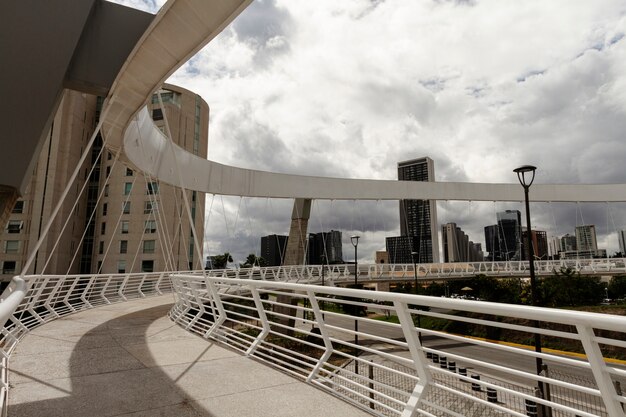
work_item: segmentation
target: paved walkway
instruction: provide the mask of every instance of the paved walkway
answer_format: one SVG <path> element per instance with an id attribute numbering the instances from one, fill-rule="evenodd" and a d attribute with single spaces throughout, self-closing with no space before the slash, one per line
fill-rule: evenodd
<path id="1" fill-rule="evenodd" d="M 169 295 L 96 308 L 59 319 L 34 330 L 20 342 L 10 361 L 9 417 L 52 416 L 74 417 L 116 416 L 139 417 L 225 417 L 270 416 L 275 417 L 302 416 L 313 417 L 332 416 L 361 417 L 369 415 L 326 393 L 280 372 L 187 332 L 172 323 L 166 315 L 173 298 Z"/>

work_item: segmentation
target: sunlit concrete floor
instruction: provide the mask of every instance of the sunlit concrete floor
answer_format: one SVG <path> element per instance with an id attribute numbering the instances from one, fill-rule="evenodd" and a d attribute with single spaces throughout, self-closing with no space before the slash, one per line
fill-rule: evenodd
<path id="1" fill-rule="evenodd" d="M 235 352 L 189 333 L 173 323 L 166 315 L 174 299 L 168 295 L 101 307 L 68 316 L 35 329 L 20 342 L 10 360 L 9 417 L 96 416 L 162 417 L 290 416 L 364 416 L 368 414 L 322 391 Z"/>

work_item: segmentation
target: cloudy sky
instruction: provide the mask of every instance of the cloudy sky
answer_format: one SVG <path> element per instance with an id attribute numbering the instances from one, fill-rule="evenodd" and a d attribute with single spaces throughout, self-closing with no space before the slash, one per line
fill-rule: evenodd
<path id="1" fill-rule="evenodd" d="M 509 2 L 490 0 L 327 0 L 257 0 L 214 40 L 169 80 L 200 94 L 210 106 L 209 159 L 238 166 L 280 172 L 358 178 L 396 179 L 396 162 L 426 155 L 435 160 L 436 181 L 516 182 L 512 169 L 525 163 L 538 166 L 536 183 L 626 183 L 626 2 L 620 0 L 568 1 L 564 0 Z M 239 259 L 260 250 L 260 235 L 289 232 L 291 201 L 207 196 L 207 251 L 212 254 L 229 251 Z M 375 250 L 384 248 L 384 237 L 399 234 L 398 202 L 315 201 L 309 230 L 343 230 L 345 259 L 354 258 L 348 236 L 360 233 L 359 260 L 371 261 Z M 626 229 L 626 204 L 532 204 L 533 226 L 555 236 L 573 232 L 575 225 L 596 224 L 600 246 L 618 251 L 615 229 Z M 484 242 L 483 226 L 495 223 L 495 212 L 510 208 L 523 208 L 519 203 L 439 202 L 438 221 L 458 223 L 474 241 Z M 135 0 L 123 3 L 154 12 L 162 2 Z"/>

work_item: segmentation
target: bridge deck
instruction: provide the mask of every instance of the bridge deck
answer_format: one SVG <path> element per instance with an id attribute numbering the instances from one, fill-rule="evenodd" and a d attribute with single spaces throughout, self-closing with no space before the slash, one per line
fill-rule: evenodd
<path id="1" fill-rule="evenodd" d="M 171 322 L 166 315 L 173 297 L 169 295 L 102 307 L 78 313 L 52 322 L 34 330 L 21 341 L 10 360 L 9 416 L 64 416 L 124 416 L 131 417 L 176 416 L 180 417 L 265 416 L 363 416 L 367 414 L 311 386 L 232 351 L 190 334 Z"/>

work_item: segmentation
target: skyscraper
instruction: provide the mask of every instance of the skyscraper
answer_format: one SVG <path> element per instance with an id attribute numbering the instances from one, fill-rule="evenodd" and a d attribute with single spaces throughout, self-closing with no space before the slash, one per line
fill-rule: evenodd
<path id="1" fill-rule="evenodd" d="M 390 262 L 403 263 L 412 263 L 411 252 L 418 252 L 417 262 L 422 263 L 439 262 L 439 248 L 436 209 L 436 202 L 429 200 L 401 200 L 399 204 L 400 212 L 400 228 L 401 236 L 387 238 L 387 250 L 389 254 Z M 398 163 L 398 180 L 407 181 L 434 181 L 434 161 L 428 157 L 424 157 Z"/>
<path id="2" fill-rule="evenodd" d="M 288 236 L 274 234 L 274 235 L 263 236 L 261 239 L 261 256 L 266 262 L 266 266 L 281 266 L 285 255 L 288 238 Z"/>
<path id="3" fill-rule="evenodd" d="M 584 225 L 580 226 L 576 226 L 575 230 L 577 250 L 580 251 L 597 251 L 597 243 L 595 225 Z"/>
<path id="4" fill-rule="evenodd" d="M 454 223 L 448 223 L 442 226 L 442 242 L 444 262 L 474 262 L 483 261 L 481 246 L 469 240 L 469 237 Z"/>
<path id="5" fill-rule="evenodd" d="M 188 216 L 184 207 L 181 190 L 144 177 L 119 161 L 105 148 L 103 139 L 98 136 L 88 158 L 41 247 L 28 273 L 64 274 L 69 273 L 109 273 L 175 269 L 184 270 L 201 267 L 202 260 L 198 258 Z M 66 91 L 45 144 L 40 155 L 28 190 L 16 203 L 7 228 L 0 236 L 2 273 L 5 280 L 20 272 L 31 250 L 41 235 L 44 226 L 59 198 L 97 122 L 102 98 L 73 91 Z M 199 156 L 207 157 L 208 105 L 196 94 L 176 86 L 167 86 L 162 92 L 163 109 L 155 98 L 149 106 L 156 124 L 163 128 L 163 116 L 167 114 L 174 143 Z M 204 194 L 187 191 L 192 217 L 201 245 L 203 232 Z"/>
<path id="6" fill-rule="evenodd" d="M 488 226 L 484 228 L 487 251 L 489 252 L 488 259 L 494 261 L 516 261 L 522 259 L 521 232 L 521 213 L 517 210 L 506 210 L 497 214 L 497 224 Z"/>
<path id="7" fill-rule="evenodd" d="M 309 242 L 307 250 L 308 256 L 308 263 L 312 265 L 343 263 L 342 242 L 342 234 L 340 231 L 332 230 L 329 232 L 322 232 L 309 235 Z"/>

